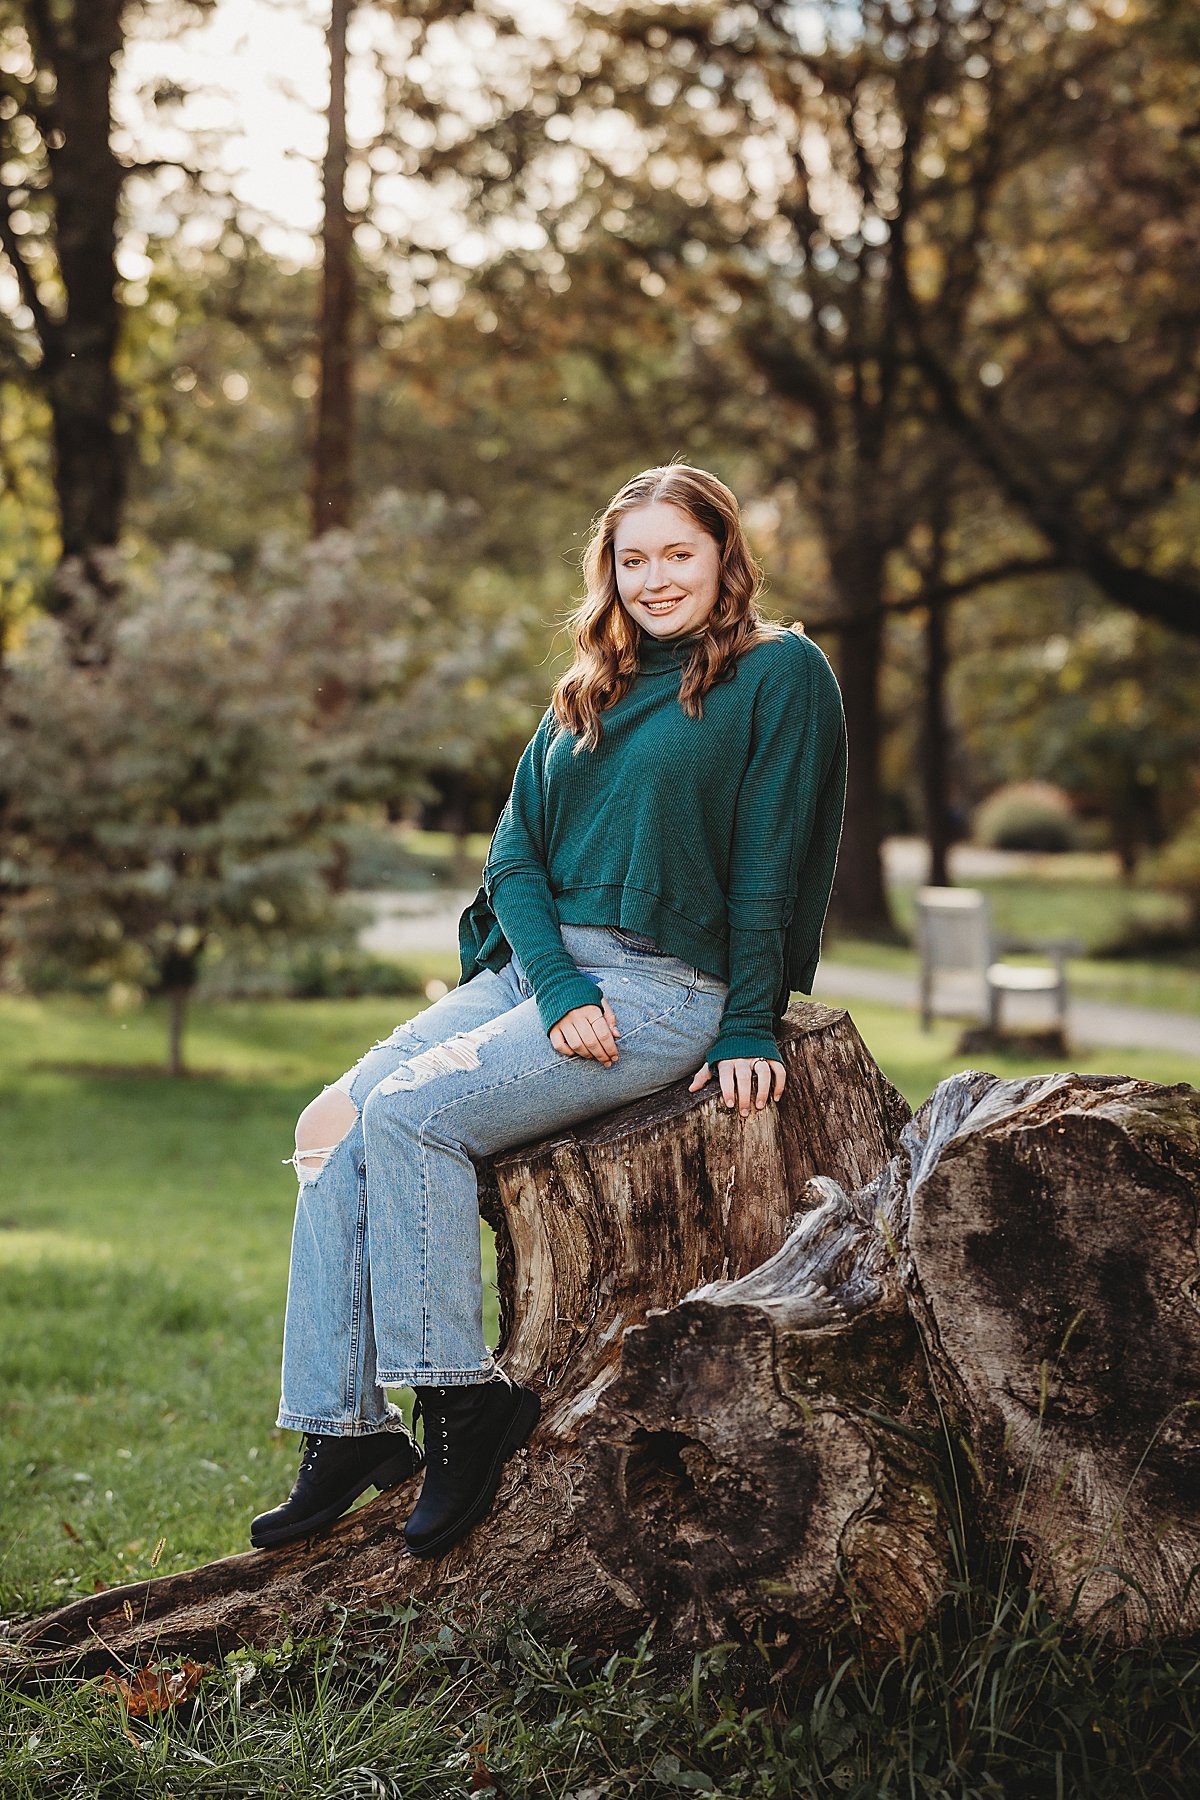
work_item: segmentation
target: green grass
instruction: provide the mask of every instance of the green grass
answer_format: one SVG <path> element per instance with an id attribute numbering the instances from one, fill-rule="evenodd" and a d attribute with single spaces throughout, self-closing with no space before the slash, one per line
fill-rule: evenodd
<path id="1" fill-rule="evenodd" d="M 1081 854 L 1031 857 L 1011 875 L 982 878 L 969 883 L 988 894 L 993 927 L 999 935 L 1031 943 L 1048 939 L 1077 940 L 1083 953 L 1068 957 L 1068 978 L 1071 991 L 1082 999 L 1200 1014 L 1200 948 L 1158 956 L 1112 956 L 1097 953 L 1133 928 L 1163 927 L 1180 922 L 1181 904 L 1173 895 L 1123 885 L 1114 873 L 1111 857 Z M 916 887 L 910 883 L 896 883 L 888 890 L 898 925 L 910 943 L 890 944 L 826 933 L 827 956 L 863 967 L 916 975 L 917 961 L 911 942 L 914 925 Z M 1049 963 L 1049 955 L 1019 951 L 1011 953 L 1016 960 Z"/>
<path id="2" fill-rule="evenodd" d="M 999 932 L 1024 938 L 1071 937 L 1080 939 L 1086 951 L 1093 952 L 1131 925 L 1164 926 L 1181 921 L 1184 909 L 1179 898 L 1161 891 L 1122 883 L 1107 855 L 1030 856 L 1015 864 L 1012 873 L 976 878 L 962 884 L 983 890 L 989 897 L 993 924 Z M 913 930 L 916 884 L 896 882 L 889 891 L 898 924 L 909 935 Z"/>
<path id="3" fill-rule="evenodd" d="M 120 1018 L 80 999 L 0 1000 L 0 1122 L 7 1165 L 0 1230 L 0 1614 L 27 1613 L 108 1584 L 144 1577 L 161 1538 L 160 1572 L 245 1548 L 251 1514 L 286 1494 L 294 1476 L 297 1436 L 273 1430 L 295 1175 L 280 1162 L 292 1150 L 294 1119 L 308 1099 L 416 1005 L 364 1000 L 197 1008 L 187 1048 L 198 1075 L 174 1082 L 151 1067 L 162 1054 L 165 1024 L 157 1006 Z M 484 1268 L 492 1338 L 495 1334 L 494 1262 Z"/>
<path id="4" fill-rule="evenodd" d="M 1067 967 L 1069 992 L 1078 999 L 1124 1005 L 1157 1008 L 1200 1016 L 1200 952 L 1185 952 L 1172 959 L 1069 957 Z M 856 966 L 917 977 L 917 957 L 912 948 L 857 938 L 841 937 L 830 931 L 825 938 L 824 953 L 829 961 L 842 961 Z M 1049 965 L 1050 957 L 1033 953 L 1011 955 L 1009 960 Z M 1038 935 L 1056 935 L 1049 931 Z"/>
<path id="5" fill-rule="evenodd" d="M 589 1654 L 543 1641 L 532 1615 L 458 1615 L 446 1605 L 332 1623 L 327 1636 L 261 1653 L 237 1652 L 203 1678 L 187 1705 L 149 1719 L 129 1718 L 117 1691 L 93 1680 L 22 1694 L 0 1688 L 0 1790 L 7 1800 L 84 1800 L 131 1795 L 177 1800 L 264 1800 L 453 1800 L 470 1792 L 521 1800 L 662 1800 L 691 1793 L 750 1800 L 886 1800 L 915 1795 L 934 1800 L 1191 1800 L 1200 1777 L 1197 1657 L 1154 1648 L 1116 1652 L 1065 1631 L 1027 1594 L 998 1600 L 981 1588 L 948 1596 L 937 1624 L 880 1668 L 865 1665 L 852 1631 L 814 1649 L 800 1682 L 774 1684 L 761 1648 L 724 1646 L 659 1662 L 647 1637 L 626 1653 Z"/>
<path id="6" fill-rule="evenodd" d="M 962 1028 L 956 1021 L 936 1020 L 927 1034 L 920 1031 L 912 1015 L 904 1009 L 822 994 L 824 1004 L 845 1005 L 876 1061 L 914 1108 L 947 1076 L 962 1067 L 980 1067 L 982 1059 L 957 1057 L 954 1048 Z M 1115 1073 L 1161 1083 L 1185 1082 L 1200 1088 L 1200 1059 L 1165 1051 L 1137 1050 L 1108 1048 L 1071 1056 L 1065 1066 L 1079 1073 Z M 988 1052 L 981 1066 L 1004 1078 L 1045 1071 L 1047 1064 L 1016 1055 Z"/>

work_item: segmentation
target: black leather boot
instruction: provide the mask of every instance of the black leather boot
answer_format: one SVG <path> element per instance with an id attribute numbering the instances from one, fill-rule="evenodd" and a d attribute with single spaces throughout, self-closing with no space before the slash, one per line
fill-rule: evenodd
<path id="1" fill-rule="evenodd" d="M 422 1451 L 407 1429 L 354 1436 L 304 1435 L 298 1476 L 287 1501 L 253 1519 L 250 1530 L 251 1544 L 259 1548 L 277 1546 L 308 1534 L 340 1517 L 367 1488 L 374 1486 L 381 1491 L 396 1486 L 418 1470 L 425 1460 Z"/>
<path id="2" fill-rule="evenodd" d="M 426 1467 L 419 1501 L 403 1530 L 408 1547 L 418 1557 L 439 1557 L 457 1543 L 489 1510 L 500 1482 L 503 1465 L 527 1440 L 541 1413 L 539 1396 L 497 1371 L 487 1382 L 462 1386 L 415 1388 L 417 1407 L 423 1420 Z"/>

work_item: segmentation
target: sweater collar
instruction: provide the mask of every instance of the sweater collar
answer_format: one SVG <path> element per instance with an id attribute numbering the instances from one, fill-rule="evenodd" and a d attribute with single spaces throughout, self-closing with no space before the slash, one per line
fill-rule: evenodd
<path id="1" fill-rule="evenodd" d="M 678 672 L 704 634 L 700 631 L 675 640 L 659 641 L 643 631 L 639 646 L 639 673 L 657 675 L 673 672 Z"/>

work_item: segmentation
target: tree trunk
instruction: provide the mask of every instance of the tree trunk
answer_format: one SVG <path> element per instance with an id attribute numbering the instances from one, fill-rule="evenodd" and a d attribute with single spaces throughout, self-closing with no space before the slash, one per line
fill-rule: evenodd
<path id="1" fill-rule="evenodd" d="M 901 1150 L 875 1181 L 852 1199 L 828 1178 L 809 1182 L 810 1211 L 775 1257 L 744 1278 L 703 1288 L 626 1335 L 619 1378 L 606 1391 L 583 1441 L 581 1482 L 591 1546 L 672 1643 L 740 1639 L 759 1628 L 794 1661 L 853 1610 L 866 1649 L 883 1649 L 921 1626 L 942 1584 L 952 1535 L 964 1551 L 989 1542 L 1009 1548 L 1061 1617 L 1125 1641 L 1200 1634 L 1200 1239 L 1200 1092 L 1110 1077 L 1057 1074 L 1007 1081 L 973 1071 L 943 1082 L 901 1134 Z M 948 1515 L 937 1495 L 959 1491 L 963 1511 Z"/>
<path id="2" fill-rule="evenodd" d="M 169 989 L 167 993 L 168 1011 L 168 1073 L 177 1078 L 185 1073 L 183 1046 L 186 1011 L 189 989 L 177 986 Z"/>
<path id="3" fill-rule="evenodd" d="M 950 839 L 947 779 L 945 687 L 948 662 L 946 638 L 946 605 L 933 601 L 927 608 L 925 640 L 924 718 L 922 767 L 929 860 L 928 882 L 939 887 L 949 885 L 948 858 Z"/>
<path id="4" fill-rule="evenodd" d="M 867 1651 L 887 1650 L 923 1628 L 948 1576 L 946 1521 L 937 1502 L 936 1414 L 925 1382 L 921 1345 L 874 1214 L 875 1190 L 850 1199 L 835 1182 L 819 1177 L 808 1186 L 813 1207 L 777 1254 L 742 1279 L 703 1286 L 674 1308 L 656 1313 L 625 1338 L 619 1378 L 605 1393 L 583 1438 L 582 1494 L 592 1548 L 655 1623 L 660 1640 L 687 1645 L 749 1640 L 760 1630 L 784 1668 L 812 1651 L 854 1612 Z"/>
<path id="5" fill-rule="evenodd" d="M 39 376 L 51 410 L 55 479 L 61 529 L 61 557 L 52 597 L 78 661 L 96 660 L 105 654 L 106 612 L 114 591 L 113 551 L 119 539 L 127 482 L 128 433 L 123 427 L 115 365 L 120 323 L 116 262 L 117 219 L 124 172 L 112 149 L 111 94 L 115 63 L 123 45 L 122 0 L 74 0 L 65 23 L 58 8 L 25 8 L 25 19 L 40 67 L 53 73 L 53 91 L 40 124 L 46 149 L 55 254 L 64 297 L 61 313 L 41 301 L 31 273 L 18 268 L 24 297 L 33 315 L 42 353 Z"/>
<path id="6" fill-rule="evenodd" d="M 881 733 L 879 680 L 885 628 L 882 601 L 882 559 L 873 546 L 844 545 L 830 555 L 839 597 L 840 645 L 838 676 L 843 698 L 849 748 L 844 828 L 832 901 L 833 914 L 840 929 L 855 935 L 893 940 L 897 935 L 886 894 L 882 861 L 883 811 L 880 775 Z"/>
<path id="7" fill-rule="evenodd" d="M 353 486 L 352 466 L 353 452 L 352 330 L 354 313 L 353 228 L 347 208 L 345 187 L 348 157 L 346 97 L 347 32 L 355 0 L 332 0 L 327 40 L 330 68 L 327 143 L 323 166 L 323 269 L 319 334 L 319 369 L 311 486 L 311 518 L 313 535 L 350 524 Z"/>
<path id="8" fill-rule="evenodd" d="M 647 1622 L 644 1601 L 587 1543 L 591 1509 L 580 1488 L 600 1397 L 617 1378 L 623 1337 L 655 1308 L 672 1307 L 699 1284 L 746 1275 L 783 1245 L 807 1178 L 821 1170 L 853 1191 L 888 1160 L 909 1110 L 876 1068 L 846 1013 L 809 1003 L 795 1005 L 782 1031 L 788 1078 L 782 1101 L 743 1121 L 708 1090 L 690 1095 L 683 1081 L 553 1140 L 504 1154 L 480 1168 L 481 1204 L 497 1231 L 502 1359 L 510 1375 L 536 1384 L 543 1397 L 543 1418 L 529 1446 L 509 1465 L 491 1515 L 442 1562 L 410 1558 L 399 1531 L 419 1489 L 419 1478 L 345 1519 L 319 1538 L 274 1551 L 245 1553 L 195 1570 L 90 1597 L 33 1624 L 25 1642 L 48 1666 L 82 1652 L 92 1668 L 148 1651 L 200 1653 L 273 1639 L 285 1614 L 292 1632 L 317 1627 L 329 1601 L 359 1606 L 430 1597 L 442 1591 L 540 1603 L 550 1628 L 599 1644 L 630 1641 Z"/>
<path id="9" fill-rule="evenodd" d="M 197 981 L 199 972 L 199 953 L 194 950 L 171 949 L 162 957 L 158 973 L 158 990 L 165 997 L 168 1017 L 167 1065 L 170 1076 L 182 1076 L 185 1072 L 183 1049 L 187 1003 Z"/>

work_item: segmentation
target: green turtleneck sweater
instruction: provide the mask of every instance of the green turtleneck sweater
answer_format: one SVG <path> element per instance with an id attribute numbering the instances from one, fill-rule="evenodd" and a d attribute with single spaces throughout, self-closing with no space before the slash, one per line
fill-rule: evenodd
<path id="1" fill-rule="evenodd" d="M 703 718 L 692 720 L 679 705 L 680 676 L 695 638 L 659 641 L 643 633 L 637 675 L 628 693 L 601 714 L 602 738 L 595 751 L 572 752 L 578 740 L 547 710 L 516 768 L 512 791 L 494 832 L 479 893 L 460 921 L 461 986 L 484 967 L 499 971 L 517 951 L 547 1031 L 575 1006 L 600 1003 L 601 989 L 580 971 L 563 946 L 560 923 L 616 926 L 647 935 L 660 947 L 729 984 L 717 1038 L 706 1059 L 715 1073 L 721 1059 L 780 1056 L 775 1034 L 793 986 L 811 993 L 840 842 L 846 779 L 846 737 L 840 693 L 828 660 L 812 641 L 794 630 L 750 648 L 702 700 Z"/>

